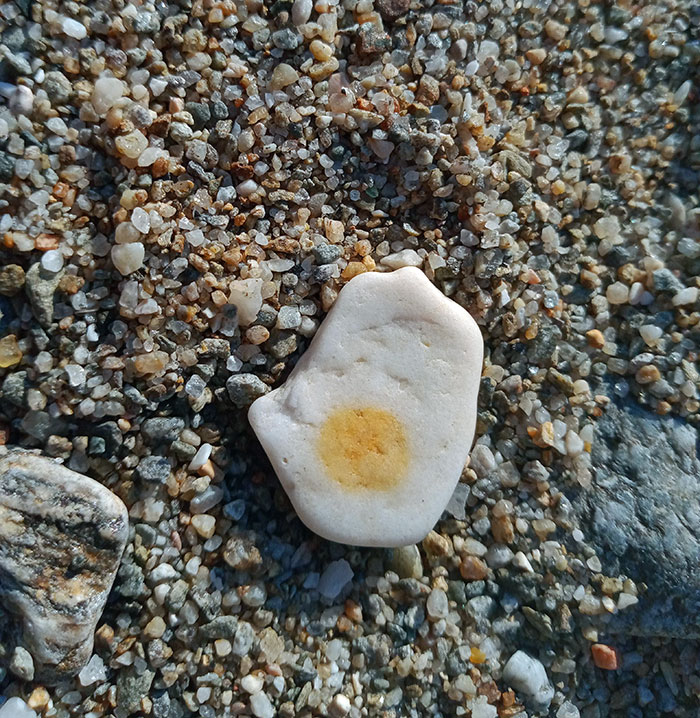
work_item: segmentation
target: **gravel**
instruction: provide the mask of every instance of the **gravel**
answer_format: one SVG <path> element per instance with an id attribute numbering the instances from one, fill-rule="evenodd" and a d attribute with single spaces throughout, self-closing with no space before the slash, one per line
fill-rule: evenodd
<path id="1" fill-rule="evenodd" d="M 15 1 L 0 7 L 0 387 L 0 443 L 39 450 L 112 489 L 127 506 L 131 526 L 121 567 L 97 630 L 91 669 L 53 688 L 6 673 L 0 716 L 105 716 L 268 715 L 521 717 L 547 713 L 558 718 L 696 716 L 699 692 L 694 556 L 700 333 L 700 120 L 696 7 L 686 0 L 614 5 L 562 2 L 411 3 L 404 0 L 178 5 Z M 332 545 L 313 536 L 300 524 L 245 422 L 250 402 L 284 380 L 347 281 L 358 273 L 418 265 L 438 288 L 470 311 L 483 331 L 486 349 L 475 448 L 447 513 L 423 543 L 397 553 Z M 511 689 L 503 670 L 520 653 L 536 667 Z M 18 632 L 9 619 L 0 639 L 6 669 L 14 657 Z"/>

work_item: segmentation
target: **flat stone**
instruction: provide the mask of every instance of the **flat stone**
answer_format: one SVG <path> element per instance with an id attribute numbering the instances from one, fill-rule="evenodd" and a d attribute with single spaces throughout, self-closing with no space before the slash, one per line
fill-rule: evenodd
<path id="1" fill-rule="evenodd" d="M 396 547 L 417 543 L 425 537 L 449 502 L 467 458 L 474 433 L 483 348 L 480 330 L 467 312 L 435 288 L 420 270 L 409 266 L 390 273 L 367 273 L 356 276 L 342 291 L 307 350 L 283 386 L 254 401 L 248 417 L 299 516 L 308 527 L 327 539 L 355 545 Z"/>
<path id="2" fill-rule="evenodd" d="M 700 563 L 700 459 L 697 454 L 700 441 L 697 429 L 682 419 L 659 416 L 630 401 L 609 405 L 603 417 L 596 422 L 591 454 L 593 481 L 591 486 L 570 498 L 586 539 L 596 551 L 606 575 L 615 576 L 622 574 L 647 585 L 637 604 L 626 608 L 613 616 L 608 626 L 608 631 L 671 637 L 700 638 L 700 574 L 696 568 Z"/>
<path id="3" fill-rule="evenodd" d="M 103 609 L 117 570 L 128 534 L 128 513 L 121 500 L 100 484 L 42 456 L 18 450 L 2 449 L 0 455 L 0 598 L 7 610 L 17 617 L 18 643 L 30 653 L 34 663 L 36 681 L 54 683 L 79 671 L 91 656 L 95 626 Z"/>

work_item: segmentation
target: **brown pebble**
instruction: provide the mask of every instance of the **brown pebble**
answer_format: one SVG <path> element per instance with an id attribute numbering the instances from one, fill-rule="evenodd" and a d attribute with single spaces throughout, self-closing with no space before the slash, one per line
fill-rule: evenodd
<path id="1" fill-rule="evenodd" d="M 506 544 L 510 544 L 514 539 L 514 527 L 511 519 L 507 514 L 502 516 L 494 517 L 491 521 L 491 530 L 495 540 L 499 543 Z"/>
<path id="2" fill-rule="evenodd" d="M 422 542 L 423 547 L 428 554 L 435 556 L 449 556 L 452 552 L 451 541 L 437 532 L 432 530 Z"/>
<path id="3" fill-rule="evenodd" d="M 477 557 L 473 556 L 465 556 L 460 564 L 460 573 L 463 579 L 467 581 L 471 581 L 484 580 L 488 575 L 488 569 L 485 563 Z"/>
<path id="4" fill-rule="evenodd" d="M 655 382 L 659 380 L 661 376 L 659 369 L 654 365 L 651 364 L 640 367 L 635 376 L 637 382 L 640 384 L 647 384 Z"/>
<path id="5" fill-rule="evenodd" d="M 593 329 L 586 332 L 586 335 L 589 345 L 595 348 L 602 348 L 605 344 L 605 340 L 603 335 L 601 331 L 597 329 Z"/>

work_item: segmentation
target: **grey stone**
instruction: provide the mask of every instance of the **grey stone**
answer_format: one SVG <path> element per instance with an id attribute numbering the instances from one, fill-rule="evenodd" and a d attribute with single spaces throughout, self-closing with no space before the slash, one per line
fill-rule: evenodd
<path id="1" fill-rule="evenodd" d="M 194 125 L 196 129 L 200 129 L 206 125 L 211 119 L 211 111 L 208 105 L 204 103 L 188 102 L 185 105 L 186 111 L 190 113 L 194 120 Z"/>
<path id="2" fill-rule="evenodd" d="M 160 19 L 157 13 L 147 12 L 139 11 L 141 12 L 136 13 L 133 20 L 133 28 L 135 32 L 140 33 L 152 34 L 158 32 L 160 28 Z"/>
<path id="3" fill-rule="evenodd" d="M 10 671 L 15 675 L 25 681 L 31 681 L 34 679 L 35 669 L 33 660 L 31 655 L 24 647 L 17 646 L 14 651 L 9 666 Z"/>
<path id="4" fill-rule="evenodd" d="M 327 265 L 335 262 L 341 256 L 343 251 L 341 247 L 331 244 L 320 244 L 312 249 L 317 265 Z"/>
<path id="5" fill-rule="evenodd" d="M 244 373 L 230 376 L 226 382 L 226 388 L 229 396 L 234 405 L 241 408 L 247 406 L 259 397 L 264 395 L 270 390 L 269 386 L 260 380 L 256 375 Z"/>
<path id="6" fill-rule="evenodd" d="M 124 670 L 119 672 L 117 680 L 117 698 L 119 707 L 128 715 L 141 711 L 141 701 L 148 695 L 155 676 L 154 672 L 146 669 L 141 675 L 137 674 L 135 670 Z"/>
<path id="7" fill-rule="evenodd" d="M 54 308 L 54 294 L 63 275 L 63 271 L 54 274 L 43 269 L 40 262 L 36 262 L 27 270 L 25 278 L 25 290 L 37 320 L 42 327 L 47 328 L 52 323 Z"/>
<path id="8" fill-rule="evenodd" d="M 281 307 L 277 315 L 276 324 L 279 329 L 296 329 L 301 323 L 301 314 L 298 308 L 290 305 Z"/>
<path id="9" fill-rule="evenodd" d="M 11 181 L 14 175 L 15 159 L 10 155 L 4 151 L 0 151 L 0 181 L 7 182 Z"/>
<path id="10" fill-rule="evenodd" d="M 684 288 L 683 283 L 674 275 L 672 271 L 666 268 L 662 268 L 654 271 L 652 274 L 654 286 L 654 289 L 659 292 L 671 292 L 675 293 Z"/>
<path id="11" fill-rule="evenodd" d="M 54 106 L 67 103 L 73 94 L 74 90 L 70 81 L 60 71 L 50 71 L 46 73 L 42 86 Z"/>
<path id="12" fill-rule="evenodd" d="M 636 582 L 643 582 L 648 586 L 636 606 L 628 608 L 612 617 L 609 629 L 648 635 L 674 636 L 687 638 L 700 636 L 700 512 L 700 461 L 698 457 L 698 431 L 686 422 L 670 417 L 660 417 L 629 401 L 616 405 L 612 403 L 597 424 L 591 453 L 593 480 L 590 490 L 583 490 L 572 501 L 586 537 L 593 545 L 607 575 L 625 574 Z"/>
<path id="13" fill-rule="evenodd" d="M 36 670 L 36 679 L 46 683 L 54 683 L 79 671 L 91 655 L 94 630 L 103 609 L 115 576 L 128 534 L 128 518 L 125 506 L 112 492 L 91 479 L 76 473 L 45 457 L 24 451 L 3 449 L 0 453 L 0 598 L 7 610 L 17 617 L 17 641 L 31 653 Z"/>
<path id="14" fill-rule="evenodd" d="M 201 637 L 207 640 L 222 638 L 231 639 L 235 637 L 238 624 L 238 619 L 234 616 L 220 616 L 200 628 L 199 633 Z"/>
<path id="15" fill-rule="evenodd" d="M 11 374 L 8 374 L 2 384 L 2 390 L 0 394 L 3 400 L 11 403 L 18 407 L 23 407 L 25 400 L 27 388 L 27 372 L 23 371 L 18 371 Z"/>
<path id="16" fill-rule="evenodd" d="M 145 481 L 161 483 L 165 483 L 169 477 L 171 468 L 168 459 L 162 456 L 151 455 L 141 459 L 138 465 L 138 475 Z"/>
<path id="17" fill-rule="evenodd" d="M 156 417 L 145 420 L 141 426 L 142 437 L 149 443 L 154 444 L 176 441 L 185 427 L 185 423 L 183 419 L 176 417 Z"/>
<path id="18" fill-rule="evenodd" d="M 290 28 L 284 28 L 273 33 L 271 37 L 275 47 L 285 50 L 293 50 L 297 48 L 302 40 L 301 36 Z"/>

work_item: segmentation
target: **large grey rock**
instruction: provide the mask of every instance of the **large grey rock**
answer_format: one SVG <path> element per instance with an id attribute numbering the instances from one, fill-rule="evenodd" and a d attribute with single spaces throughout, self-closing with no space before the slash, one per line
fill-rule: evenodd
<path id="1" fill-rule="evenodd" d="M 128 531 L 128 514 L 121 500 L 100 484 L 42 456 L 22 451 L 0 448 L 0 599 L 6 609 L 17 617 L 17 643 L 28 650 L 33 659 L 36 680 L 51 683 L 78 672 L 91 655 L 95 627 L 103 609 L 124 549 Z"/>
<path id="2" fill-rule="evenodd" d="M 700 478 L 700 462 L 698 458 L 698 432 L 685 421 L 651 413 L 630 402 L 620 405 L 611 405 L 597 424 L 592 450 L 593 485 L 572 502 L 579 513 L 585 535 L 596 548 L 605 572 L 610 575 L 623 574 L 648 586 L 636 607 L 626 609 L 613 618 L 610 628 L 648 635 L 700 637 Z"/>

